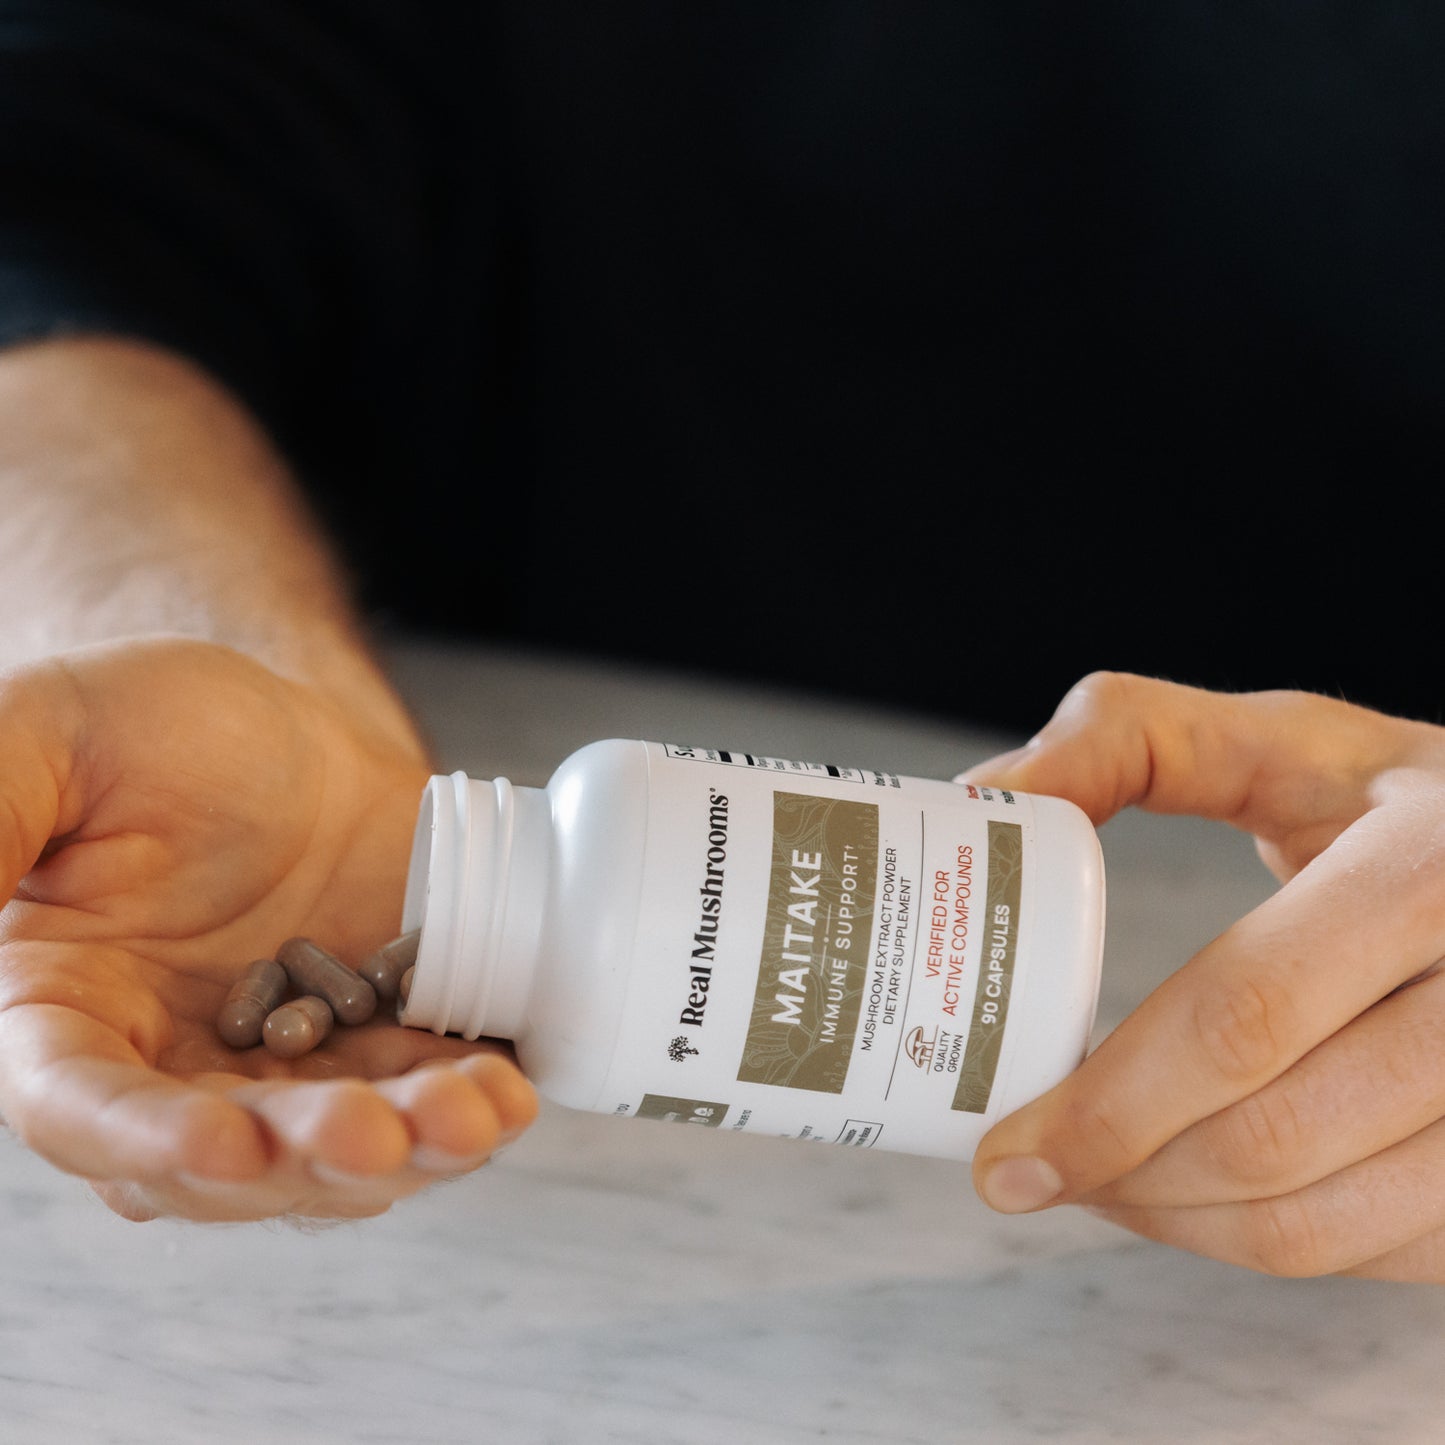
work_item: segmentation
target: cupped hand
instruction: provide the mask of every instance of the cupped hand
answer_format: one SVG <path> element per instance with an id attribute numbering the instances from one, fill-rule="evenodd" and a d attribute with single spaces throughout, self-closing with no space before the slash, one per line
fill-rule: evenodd
<path id="1" fill-rule="evenodd" d="M 1076 1201 L 1143 1235 L 1212 1257 L 1280 1275 L 1350 1274 L 1445 1282 L 1445 974 L 1436 967 L 1445 954 L 1445 730 L 1314 695 L 1290 692 L 1224 695 L 1134 676 L 1101 674 L 1080 682 L 1031 744 L 968 771 L 969 780 L 1069 797 L 1100 823 L 1127 806 L 1220 819 L 1250 833 L 1283 886 L 1168 977 L 1058 1088 L 993 1127 L 975 1156 L 974 1179 L 985 1201 L 1009 1213 Z"/>
<path id="2" fill-rule="evenodd" d="M 340 712 L 325 696 L 224 647 L 178 639 L 146 639 L 88 648 L 0 676 L 0 872 L 10 901 L 0 916 L 0 1116 L 27 1145 L 62 1169 L 89 1179 L 110 1207 L 132 1219 L 168 1214 L 200 1219 L 363 1216 L 377 1213 L 431 1181 L 473 1168 L 535 1116 L 535 1094 L 502 1048 L 435 1036 L 382 1019 L 334 1033 L 323 1048 L 292 1062 L 222 1044 L 214 1025 L 221 998 L 250 963 L 293 935 L 311 935 L 352 964 L 397 933 L 412 826 L 428 769 L 419 751 Z"/>

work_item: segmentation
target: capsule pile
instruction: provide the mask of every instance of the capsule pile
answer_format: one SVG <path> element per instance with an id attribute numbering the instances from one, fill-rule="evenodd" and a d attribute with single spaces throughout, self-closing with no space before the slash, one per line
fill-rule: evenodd
<path id="1" fill-rule="evenodd" d="M 294 937 L 282 944 L 273 958 L 255 960 L 227 994 L 218 1012 L 216 1028 L 224 1043 L 242 1050 L 262 1044 L 279 1058 L 298 1058 L 323 1043 L 338 1024 L 356 1026 L 372 1018 L 379 1006 L 405 1002 L 416 957 L 419 930 L 411 930 L 374 951 L 355 971 L 310 938 Z"/>

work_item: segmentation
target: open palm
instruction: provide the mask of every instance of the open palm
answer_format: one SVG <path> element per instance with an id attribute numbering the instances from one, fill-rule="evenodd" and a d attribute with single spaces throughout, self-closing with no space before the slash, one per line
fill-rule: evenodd
<path id="1" fill-rule="evenodd" d="M 0 1114 L 29 1145 L 62 1168 L 91 1179 L 112 1208 L 136 1218 L 169 1211 L 202 1218 L 373 1214 L 438 1175 L 471 1167 L 533 1116 L 532 1092 L 501 1051 L 436 1037 L 382 1019 L 335 1035 L 325 1049 L 293 1062 L 224 1046 L 213 1028 L 219 1001 L 248 963 L 297 933 L 316 937 L 351 963 L 397 932 L 411 830 L 427 767 L 416 753 L 347 719 L 324 697 L 224 648 L 182 640 L 149 640 L 80 651 L 0 681 L 0 864 L 11 902 L 0 917 Z"/>

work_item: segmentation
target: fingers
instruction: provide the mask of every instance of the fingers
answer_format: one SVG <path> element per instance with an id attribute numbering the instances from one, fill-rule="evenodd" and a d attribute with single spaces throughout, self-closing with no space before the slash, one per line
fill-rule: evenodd
<path id="1" fill-rule="evenodd" d="M 1303 1057 L 1298 1064 L 1255 1093 L 1190 1127 L 1131 1172 L 1090 1195 L 1090 1203 L 1161 1207 L 1239 1202 L 1288 1194 L 1319 1181 L 1424 1130 L 1445 1116 L 1445 976 L 1436 973 L 1392 994 Z"/>
<path id="2" fill-rule="evenodd" d="M 1244 751 L 1238 747 L 1241 701 L 1158 680 L 1099 672 L 1080 681 L 1064 697 L 1046 726 L 1025 746 L 967 770 L 960 778 L 1028 791 L 1068 796 L 1098 823 L 1131 805 L 1232 817 L 1257 766 L 1260 746 L 1256 739 Z"/>
<path id="3" fill-rule="evenodd" d="M 536 1119 L 537 1095 L 516 1067 L 499 1055 L 482 1052 L 452 1065 L 430 1065 L 377 1086 L 379 1091 L 409 1124 L 409 1164 L 425 1173 L 457 1174 L 484 1161 L 499 1147 L 515 1138 Z"/>
<path id="4" fill-rule="evenodd" d="M 378 1213 L 437 1178 L 474 1168 L 536 1117 L 536 1094 L 508 1057 L 490 1050 L 422 1066 L 410 1074 L 372 1084 L 357 1078 L 252 1081 L 228 1074 L 188 1082 L 155 1072 L 112 1030 L 63 1006 L 21 1005 L 0 1013 L 0 1104 L 6 1121 L 28 1146 L 64 1170 L 88 1178 L 117 1210 L 135 1219 L 159 1213 L 209 1220 L 261 1219 L 281 1216 L 350 1217 Z"/>
<path id="5" fill-rule="evenodd" d="M 377 1214 L 439 1179 L 461 1175 L 477 1168 L 534 1121 L 537 1097 L 515 1066 L 499 1054 L 486 1053 L 462 1061 L 428 1064 L 407 1076 L 370 1085 L 356 1079 L 298 1083 L 250 1083 L 234 1090 L 230 1098 L 250 1109 L 265 1127 L 271 1155 L 265 1174 L 241 1184 L 192 1175 L 148 1189 L 148 1200 L 167 1211 L 204 1219 L 355 1218 Z"/>
<path id="6" fill-rule="evenodd" d="M 192 1169 L 234 1179 L 248 1178 L 265 1167 L 267 1147 L 254 1119 L 227 1099 L 149 1069 L 137 1051 L 112 1028 L 72 1009 L 52 1002 L 16 1005 L 0 1013 L 0 1112 L 11 1129 L 31 1148 L 63 1170 L 85 1176 L 136 1179 Z"/>
<path id="7" fill-rule="evenodd" d="M 1357 822 L 1295 880 L 1212 943 L 1148 997 L 1069 1078 L 1047 1095 L 994 1127 L 979 1149 L 973 1170 L 980 1193 L 993 1207 L 1015 1212 L 1086 1195 L 1130 1172 L 1188 1128 L 1261 1091 L 1320 1044 L 1439 958 L 1445 938 L 1445 824 L 1445 808 L 1379 808 Z"/>
<path id="8" fill-rule="evenodd" d="M 1391 1147 L 1303 1189 L 1263 1199 L 1177 1208 L 1109 1204 L 1093 1211 L 1141 1235 L 1195 1253 L 1273 1275 L 1301 1277 L 1340 1273 L 1385 1277 L 1445 1280 L 1445 1199 L 1438 1186 L 1445 1169 L 1445 1124 L 1444 1120 Z"/>
<path id="9" fill-rule="evenodd" d="M 1445 1165 L 1444 987 L 1439 982 L 1445 935 L 1445 731 L 1301 693 L 1222 696 L 1146 679 L 1098 674 L 1077 686 L 1033 742 L 963 776 L 1000 786 L 1070 797 L 1099 823 L 1127 805 L 1215 818 L 1250 831 L 1284 888 L 1189 961 L 1116 1029 L 1070 1079 L 990 1131 L 975 1157 L 975 1183 L 987 1203 L 1012 1213 L 1076 1199 L 1140 1233 L 1212 1257 L 1283 1275 L 1350 1271 L 1386 1277 L 1445 1278 L 1445 1208 L 1435 1202 Z"/>
<path id="10" fill-rule="evenodd" d="M 1432 1231 L 1406 1244 L 1357 1265 L 1336 1272 L 1344 1275 L 1385 1281 L 1445 1284 L 1445 1227 Z"/>
<path id="11" fill-rule="evenodd" d="M 969 769 L 960 779 L 1070 798 L 1098 824 L 1129 805 L 1163 813 L 1186 813 L 1226 821 L 1252 832 L 1270 834 L 1316 821 L 1336 820 L 1335 831 L 1368 807 L 1367 783 L 1397 758 L 1422 745 L 1440 746 L 1426 726 L 1391 718 L 1329 698 L 1286 692 L 1227 695 L 1133 675 L 1101 673 L 1085 678 L 1068 693 L 1047 725 L 1029 744 Z"/>

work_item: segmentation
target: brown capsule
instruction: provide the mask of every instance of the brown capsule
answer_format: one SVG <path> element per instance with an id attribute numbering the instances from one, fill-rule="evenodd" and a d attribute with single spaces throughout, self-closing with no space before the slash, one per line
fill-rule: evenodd
<path id="1" fill-rule="evenodd" d="M 400 1004 L 405 1005 L 408 1001 L 412 987 L 415 970 L 414 966 L 406 969 L 400 980 L 398 994 Z"/>
<path id="2" fill-rule="evenodd" d="M 245 974 L 228 992 L 218 1013 L 216 1024 L 219 1035 L 226 1044 L 234 1048 L 250 1048 L 261 1042 L 264 1023 L 267 1017 L 281 1002 L 287 990 L 287 974 L 279 964 L 269 958 L 252 962 Z"/>
<path id="3" fill-rule="evenodd" d="M 297 994 L 318 996 L 327 1002 L 337 1021 L 349 1025 L 361 1024 L 371 1018 L 377 1007 L 376 993 L 371 984 L 312 940 L 297 937 L 288 940 L 277 951 L 276 958 L 285 970 Z"/>
<path id="4" fill-rule="evenodd" d="M 281 1058 L 292 1059 L 304 1055 L 324 1042 L 333 1029 L 334 1015 L 326 999 L 312 995 L 306 995 L 287 1002 L 270 1013 L 264 1021 L 263 1034 L 267 1049 Z"/>
<path id="5" fill-rule="evenodd" d="M 414 929 L 403 934 L 372 953 L 362 962 L 356 972 L 371 984 L 380 1003 L 392 1003 L 397 1000 L 402 976 L 416 961 L 420 929 Z"/>

